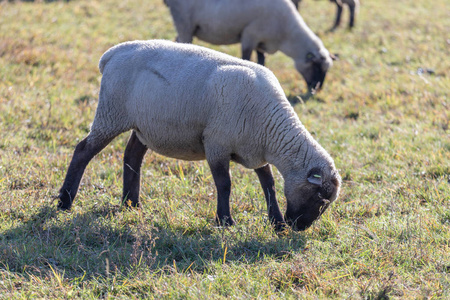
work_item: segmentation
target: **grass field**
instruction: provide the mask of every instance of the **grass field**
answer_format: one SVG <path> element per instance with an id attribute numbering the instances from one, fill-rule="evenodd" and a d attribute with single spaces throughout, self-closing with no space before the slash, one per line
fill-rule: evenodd
<path id="1" fill-rule="evenodd" d="M 343 27 L 331 34 L 326 32 L 333 22 L 335 7 L 327 1 L 304 0 L 300 10 L 306 22 L 321 38 L 328 49 L 340 57 L 329 72 L 323 91 L 305 102 L 297 99 L 306 89 L 302 78 L 294 69 L 292 60 L 280 53 L 267 57 L 267 66 L 275 73 L 304 125 L 333 157 L 343 179 L 342 195 L 313 226 L 304 232 L 287 231 L 282 235 L 276 235 L 268 224 L 265 203 L 255 172 L 233 164 L 232 213 L 238 224 L 230 229 L 217 228 L 214 223 L 215 189 L 207 163 L 179 161 L 148 153 L 144 162 L 141 196 L 142 210 L 123 210 L 120 204 L 123 151 L 129 134 L 121 135 L 88 165 L 72 212 L 56 211 L 56 197 L 75 146 L 88 132 L 95 113 L 101 77 L 97 66 L 100 56 L 111 46 L 127 40 L 161 38 L 173 40 L 176 36 L 169 12 L 161 0 L 124 0 L 82 1 L 19 2 L 0 1 L 0 291 L 0 298 L 196 298 L 379 299 L 450 299 L 450 8 L 447 0 L 389 1 L 363 1 L 355 30 L 350 32 Z M 212 48 L 237 56 L 241 55 L 239 45 Z M 284 212 L 283 181 L 278 173 L 276 177 L 281 207 Z M 197 44 L 212 46 L 195 40 Z"/>

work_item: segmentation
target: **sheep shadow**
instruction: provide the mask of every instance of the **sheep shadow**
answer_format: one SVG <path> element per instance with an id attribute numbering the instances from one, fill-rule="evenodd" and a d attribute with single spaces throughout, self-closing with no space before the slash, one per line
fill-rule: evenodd
<path id="1" fill-rule="evenodd" d="M 166 224 L 149 224 L 136 222 L 136 218 L 125 212 L 118 206 L 109 205 L 95 208 L 81 214 L 60 212 L 48 205 L 39 208 L 38 212 L 19 225 L 0 234 L 0 268 L 27 277 L 31 275 L 44 278 L 50 274 L 57 272 L 70 280 L 82 278 L 87 279 L 100 276 L 107 278 L 112 273 L 124 276 L 140 268 L 144 267 L 156 272 L 172 272 L 174 267 L 178 270 L 189 270 L 202 273 L 209 271 L 214 264 L 221 263 L 226 253 L 226 262 L 249 264 L 257 262 L 269 257 L 276 260 L 282 260 L 305 249 L 305 241 L 302 234 L 292 234 L 291 236 L 277 237 L 275 233 L 271 239 L 262 240 L 239 229 L 230 230 L 208 226 L 187 232 L 185 228 L 174 228 Z M 120 226 L 115 222 L 111 222 L 111 218 L 120 218 Z"/>

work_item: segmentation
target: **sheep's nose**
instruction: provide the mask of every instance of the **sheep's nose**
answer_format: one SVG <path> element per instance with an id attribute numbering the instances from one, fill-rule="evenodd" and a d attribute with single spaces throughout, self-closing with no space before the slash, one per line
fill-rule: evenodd
<path id="1" fill-rule="evenodd" d="M 319 91 L 323 86 L 325 79 L 326 72 L 321 72 L 321 74 L 316 74 L 315 78 L 309 82 L 308 83 L 308 88 L 309 92 L 313 94 Z"/>

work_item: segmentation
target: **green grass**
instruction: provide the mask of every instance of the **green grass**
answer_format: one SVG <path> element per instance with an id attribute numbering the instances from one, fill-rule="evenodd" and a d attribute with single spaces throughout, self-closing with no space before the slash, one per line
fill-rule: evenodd
<path id="1" fill-rule="evenodd" d="M 173 40 L 176 36 L 169 13 L 162 0 L 109 1 L 0 2 L 0 217 L 0 298 L 241 298 L 308 298 L 364 299 L 411 298 L 446 299 L 450 297 L 450 52 L 450 23 L 447 0 L 424 1 L 363 1 L 355 30 L 351 32 L 341 28 L 332 34 L 325 33 L 333 22 L 335 6 L 326 1 L 303 1 L 301 11 L 307 23 L 322 39 L 328 50 L 340 56 L 329 73 L 323 90 L 314 98 L 296 103 L 294 109 L 310 132 L 333 157 L 343 179 L 341 197 L 310 229 L 299 233 L 289 231 L 278 237 L 269 226 L 262 192 L 254 172 L 233 164 L 232 213 L 238 225 L 225 230 L 214 225 L 215 189 L 207 164 L 203 162 L 185 162 L 148 154 L 144 162 L 141 197 L 142 210 L 122 210 L 120 204 L 123 151 L 129 134 L 119 137 L 91 162 L 87 169 L 72 211 L 68 213 L 57 211 L 55 199 L 62 182 L 75 145 L 87 134 L 94 116 L 101 77 L 97 67 L 100 56 L 111 46 L 127 40 L 161 38 Z M 278 53 L 267 58 L 267 65 L 279 79 L 288 97 L 293 100 L 305 91 L 305 85 L 288 57 Z M 239 45 L 212 47 L 239 57 Z M 281 207 L 285 206 L 282 177 L 276 174 Z M 212 46 L 196 40 L 197 44 Z"/>

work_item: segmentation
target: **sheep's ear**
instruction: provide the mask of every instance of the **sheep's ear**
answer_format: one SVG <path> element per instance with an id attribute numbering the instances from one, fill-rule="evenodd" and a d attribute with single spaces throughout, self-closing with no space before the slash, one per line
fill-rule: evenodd
<path id="1" fill-rule="evenodd" d="M 339 55 L 338 54 L 334 54 L 330 53 L 330 58 L 334 61 L 339 60 Z"/>
<path id="2" fill-rule="evenodd" d="M 318 168 L 314 168 L 311 170 L 310 171 L 307 179 L 309 183 L 314 184 L 312 185 L 322 186 L 323 180 L 322 176 L 322 172 Z"/>

